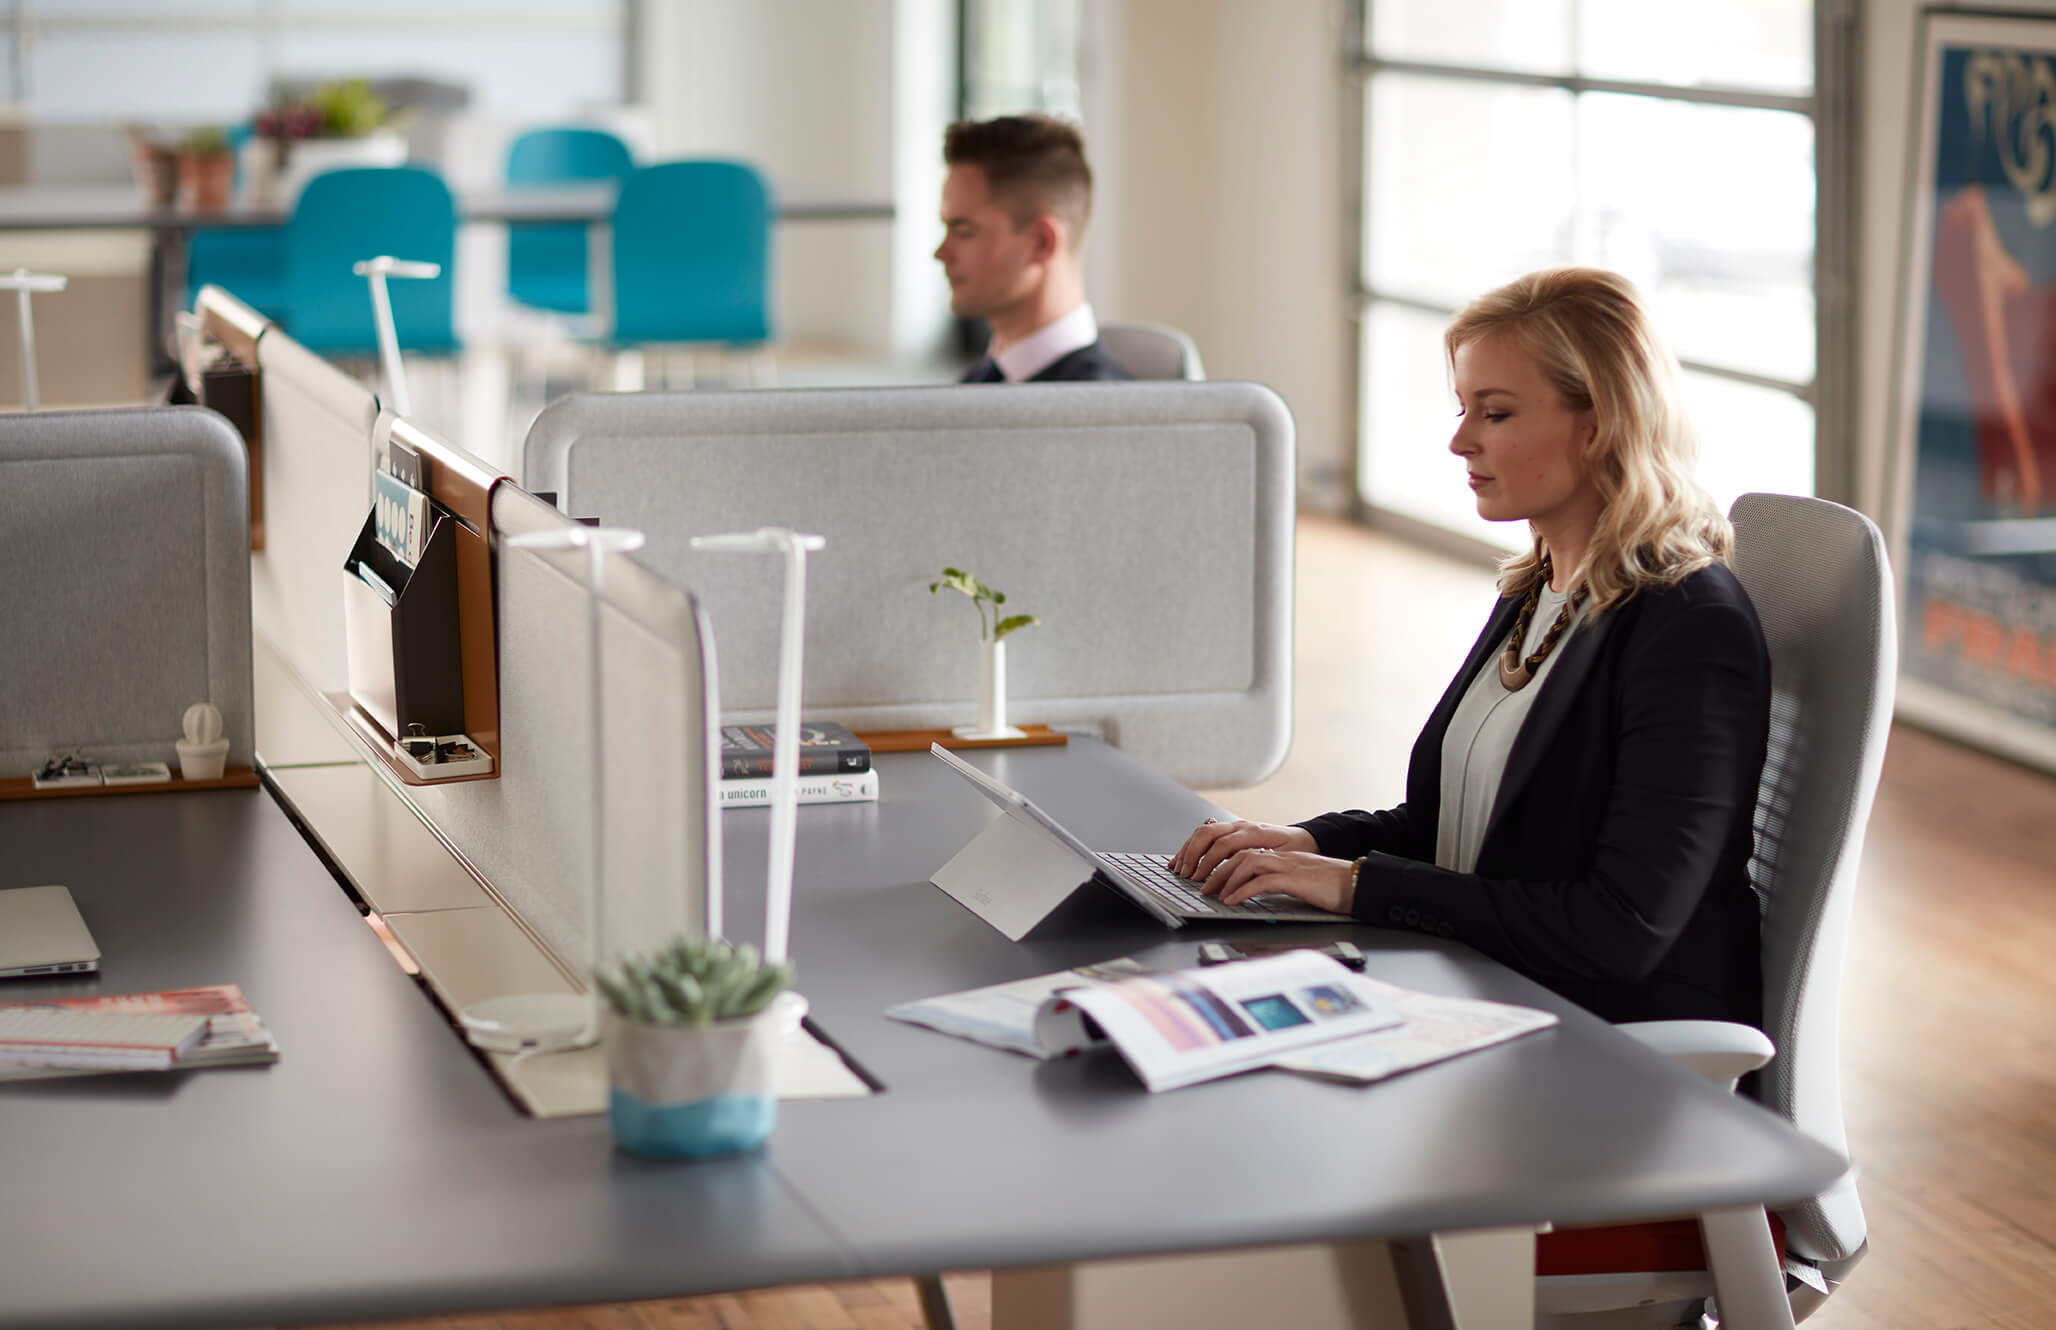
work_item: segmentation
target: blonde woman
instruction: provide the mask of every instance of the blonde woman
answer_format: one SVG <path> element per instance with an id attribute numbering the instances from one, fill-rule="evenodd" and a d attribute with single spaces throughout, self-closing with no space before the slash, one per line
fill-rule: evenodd
<path id="1" fill-rule="evenodd" d="M 1460 412 L 1450 450 L 1463 460 L 1481 517 L 1529 523 L 1532 547 L 1501 566 L 1499 604 L 1414 746 L 1402 806 L 1331 813 L 1292 826 L 1212 821 L 1194 831 L 1170 865 L 1228 903 L 1277 891 L 1378 924 L 1465 941 L 1612 1021 L 1709 1017 L 1760 1023 L 1759 909 L 1747 876 L 1755 799 L 1768 736 L 1769 662 L 1756 614 L 1728 566 L 1732 528 L 1690 475 L 1694 446 L 1676 398 L 1676 367 L 1625 279 L 1600 270 L 1569 268 L 1537 272 L 1481 297 L 1459 315 L 1444 336 Z"/>

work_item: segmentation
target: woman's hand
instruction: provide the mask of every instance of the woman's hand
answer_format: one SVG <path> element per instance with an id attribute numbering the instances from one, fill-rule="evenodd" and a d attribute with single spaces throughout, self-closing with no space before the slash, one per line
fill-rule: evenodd
<path id="1" fill-rule="evenodd" d="M 1203 891 L 1231 907 L 1263 893 L 1285 893 L 1316 907 L 1346 915 L 1350 913 L 1354 889 L 1352 861 L 1325 857 L 1313 852 L 1255 848 L 1234 853 L 1208 880 Z"/>
<path id="2" fill-rule="evenodd" d="M 1317 849 L 1313 836 L 1302 828 L 1237 820 L 1225 822 L 1209 819 L 1191 834 L 1169 863 L 1170 872 L 1193 881 L 1205 881 L 1220 864 L 1239 851 L 1258 848 L 1312 852 Z"/>

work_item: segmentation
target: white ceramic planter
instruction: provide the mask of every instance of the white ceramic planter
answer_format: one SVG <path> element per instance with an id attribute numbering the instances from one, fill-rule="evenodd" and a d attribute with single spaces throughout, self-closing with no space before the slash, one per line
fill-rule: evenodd
<path id="1" fill-rule="evenodd" d="M 956 727 L 952 732 L 959 737 L 973 739 L 1018 738 L 1025 733 L 1007 723 L 1005 640 L 981 641 L 977 723 L 968 727 Z"/>
<path id="2" fill-rule="evenodd" d="M 631 1153 L 664 1158 L 702 1158 L 755 1148 L 769 1135 L 776 1121 L 775 1056 L 779 1043 L 797 1030 L 808 1006 L 801 994 L 783 992 L 756 1016 L 702 1027 L 660 1026 L 625 1020 L 607 1010 L 603 1030 L 610 1085 L 609 1119 L 617 1142 Z"/>
<path id="3" fill-rule="evenodd" d="M 217 780 L 223 778 L 229 741 L 226 737 L 210 741 L 193 742 L 182 739 L 174 743 L 180 769 L 181 778 L 190 781 Z"/>
<path id="4" fill-rule="evenodd" d="M 388 167 L 405 164 L 409 147 L 405 136 L 385 129 L 361 137 L 302 139 L 290 144 L 283 167 L 279 167 L 267 149 L 274 147 L 268 140 L 253 139 L 244 149 L 245 192 L 253 202 L 268 202 L 290 211 L 308 180 L 322 172 L 347 167 Z"/>

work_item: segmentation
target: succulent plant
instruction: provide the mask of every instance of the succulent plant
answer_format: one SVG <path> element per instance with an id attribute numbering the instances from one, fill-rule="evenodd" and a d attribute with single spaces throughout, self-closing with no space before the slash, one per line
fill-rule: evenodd
<path id="1" fill-rule="evenodd" d="M 678 940 L 663 950 L 646 955 L 629 955 L 612 967 L 603 966 L 593 976 L 610 1008 L 623 1019 L 654 1025 L 700 1027 L 756 1014 L 790 985 L 794 971 L 790 962 L 765 963 L 753 945 L 734 946 L 722 939 Z"/>
<path id="2" fill-rule="evenodd" d="M 193 129 L 182 138 L 179 145 L 180 151 L 197 156 L 208 156 L 225 155 L 231 151 L 231 143 L 225 131 L 218 127 L 208 126 Z"/>

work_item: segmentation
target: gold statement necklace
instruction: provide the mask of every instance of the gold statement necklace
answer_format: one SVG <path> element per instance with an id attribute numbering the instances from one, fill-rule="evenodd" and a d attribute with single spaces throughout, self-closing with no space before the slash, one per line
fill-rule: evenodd
<path id="1" fill-rule="evenodd" d="M 1550 655 L 1589 593 L 1589 585 L 1581 584 L 1572 592 L 1535 651 L 1523 660 L 1519 653 L 1526 636 L 1543 587 L 1549 583 L 1552 573 L 1550 560 L 1545 556 L 1518 614 L 1511 637 L 1499 659 L 1499 678 L 1508 692 L 1518 691 L 1527 685 Z"/>

